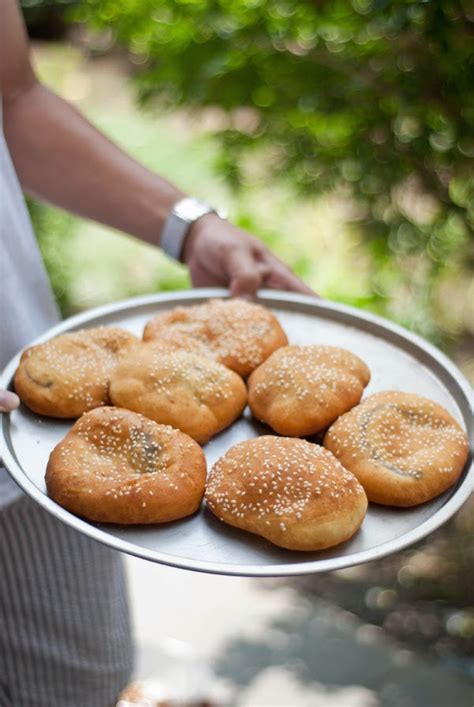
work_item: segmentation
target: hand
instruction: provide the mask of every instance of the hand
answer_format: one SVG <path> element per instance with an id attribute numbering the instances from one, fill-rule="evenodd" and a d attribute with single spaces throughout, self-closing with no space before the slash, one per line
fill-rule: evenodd
<path id="1" fill-rule="evenodd" d="M 185 243 L 183 258 L 189 269 L 193 285 L 198 287 L 215 286 L 228 286 L 232 296 L 253 296 L 259 288 L 279 289 L 315 296 L 315 293 L 298 278 L 266 246 L 246 232 L 221 219 L 216 214 L 209 214 L 197 220 L 192 226 Z"/>
<path id="2" fill-rule="evenodd" d="M 10 412 L 18 407 L 20 403 L 20 401 L 18 397 L 15 393 L 1 389 L 0 390 L 0 412 Z"/>

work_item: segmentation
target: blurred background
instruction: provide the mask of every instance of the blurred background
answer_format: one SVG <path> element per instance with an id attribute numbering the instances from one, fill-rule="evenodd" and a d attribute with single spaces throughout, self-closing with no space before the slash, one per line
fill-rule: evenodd
<path id="1" fill-rule="evenodd" d="M 474 8 L 470 1 L 351 0 L 21 0 L 40 79 L 78 107 L 116 143 L 185 190 L 227 208 L 232 221 L 256 234 L 324 297 L 373 311 L 416 331 L 446 351 L 474 381 Z M 418 546 L 391 558 L 347 571 L 285 581 L 206 577 L 128 559 L 142 675 L 156 670 L 162 636 L 183 639 L 211 663 L 230 704 L 354 707 L 441 705 L 472 706 L 474 683 L 474 505 L 471 499 L 453 521 Z M 190 287 L 186 271 L 153 248 L 30 200 L 32 220 L 64 316 L 110 301 L 144 293 Z"/>

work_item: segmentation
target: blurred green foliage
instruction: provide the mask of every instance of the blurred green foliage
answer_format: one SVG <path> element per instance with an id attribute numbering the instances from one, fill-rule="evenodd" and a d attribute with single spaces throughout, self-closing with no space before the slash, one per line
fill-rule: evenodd
<path id="1" fill-rule="evenodd" d="M 474 180 L 472 165 L 474 150 L 474 16 L 467 0 L 437 2 L 397 0 L 322 0 L 318 2 L 282 0 L 79 0 L 73 16 L 97 30 L 106 30 L 131 52 L 141 101 L 148 102 L 155 97 L 171 106 L 200 107 L 219 106 L 228 116 L 214 131 L 222 147 L 218 166 L 237 190 L 252 182 L 255 163 L 268 179 L 289 181 L 302 193 L 318 194 L 337 189 L 352 197 L 358 206 L 357 219 L 372 265 L 371 296 L 362 303 L 383 312 L 394 291 L 405 288 L 424 315 L 417 321 L 406 321 L 402 310 L 397 318 L 433 339 L 439 339 L 434 290 L 444 277 L 460 268 L 473 274 Z"/>
<path id="2" fill-rule="evenodd" d="M 46 267 L 57 302 L 63 314 L 70 314 L 73 309 L 69 284 L 71 277 L 70 263 L 67 254 L 73 232 L 74 217 L 66 212 L 54 209 L 33 199 L 27 198 L 27 205 L 37 238 L 42 257 Z"/>
<path id="3" fill-rule="evenodd" d="M 438 2 L 401 0 L 317 0 L 71 0 L 21 0 L 30 30 L 50 33 L 52 13 L 58 13 L 62 32 L 64 14 L 92 30 L 86 42 L 92 57 L 118 43 L 127 50 L 141 102 L 152 108 L 212 112 L 211 131 L 220 150 L 212 149 L 217 170 L 231 186 L 237 205 L 232 219 L 261 237 L 324 295 L 376 311 L 404 324 L 443 346 L 459 341 L 474 328 L 469 297 L 473 297 L 474 147 L 474 16 L 467 0 Z M 295 231 L 294 244 L 270 215 L 276 211 L 275 195 L 282 184 L 281 196 L 303 215 L 309 198 L 335 194 L 332 238 L 348 251 L 336 282 L 337 248 L 329 255 L 327 235 L 319 242 Z M 255 214 L 255 195 L 267 202 L 268 224 Z M 338 210 L 343 203 L 355 205 L 340 219 Z M 352 244 L 347 246 L 348 220 L 352 222 Z M 345 237 L 337 229 L 338 220 L 344 223 Z M 37 206 L 37 229 L 43 224 Z M 352 259 L 352 272 L 346 265 Z"/>

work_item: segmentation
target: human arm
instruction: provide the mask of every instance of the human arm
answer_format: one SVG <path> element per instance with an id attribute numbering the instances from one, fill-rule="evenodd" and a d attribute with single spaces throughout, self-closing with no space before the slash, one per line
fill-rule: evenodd
<path id="1" fill-rule="evenodd" d="M 72 106 L 49 90 L 38 81 L 30 63 L 26 31 L 15 0 L 6 0 L 2 6 L 4 12 L 1 65 L 5 133 L 14 164 L 24 189 L 37 198 L 47 201 L 86 218 L 92 219 L 130 234 L 152 244 L 159 245 L 159 235 L 173 205 L 185 195 L 180 190 L 130 157 L 95 128 Z M 233 294 L 253 294 L 258 287 L 271 287 L 313 293 L 256 238 L 211 214 L 203 217 L 192 225 L 185 245 L 183 258 L 189 269 L 194 285 L 229 285 Z"/>

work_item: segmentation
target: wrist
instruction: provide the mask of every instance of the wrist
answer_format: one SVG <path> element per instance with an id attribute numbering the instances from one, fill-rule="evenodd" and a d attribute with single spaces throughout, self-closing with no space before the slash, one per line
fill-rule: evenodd
<path id="1" fill-rule="evenodd" d="M 209 215 L 216 215 L 216 210 L 208 204 L 193 197 L 185 197 L 174 204 L 165 222 L 161 232 L 160 245 L 164 252 L 171 257 L 182 262 L 185 261 L 185 245 L 193 226 L 205 217 Z"/>
<path id="2" fill-rule="evenodd" d="M 193 254 L 196 243 L 199 239 L 201 234 L 210 227 L 215 226 L 219 227 L 219 222 L 222 222 L 222 218 L 215 211 L 204 215 L 191 224 L 184 242 L 181 257 L 181 262 L 188 263 Z"/>

